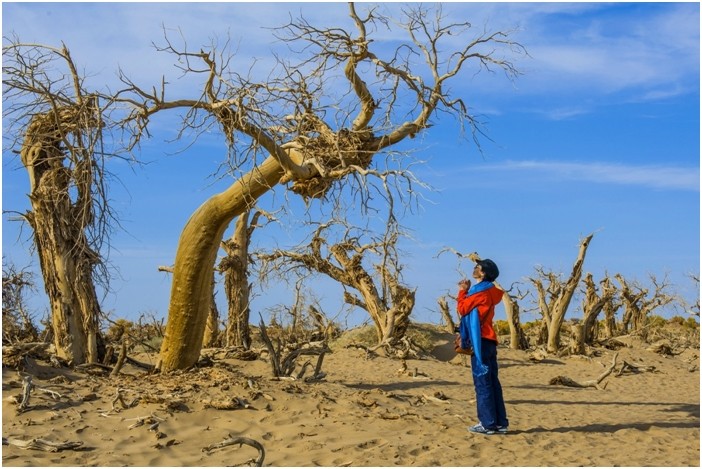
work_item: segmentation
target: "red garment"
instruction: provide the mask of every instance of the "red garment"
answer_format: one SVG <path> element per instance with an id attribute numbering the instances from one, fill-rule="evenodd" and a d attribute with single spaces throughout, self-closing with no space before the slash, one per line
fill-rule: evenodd
<path id="1" fill-rule="evenodd" d="M 502 298 L 504 292 L 493 285 L 489 289 L 469 295 L 467 295 L 467 290 L 459 290 L 457 297 L 457 308 L 461 318 L 477 307 L 481 326 L 481 337 L 498 342 L 497 336 L 492 323 L 495 311 L 495 305 L 501 302 Z"/>

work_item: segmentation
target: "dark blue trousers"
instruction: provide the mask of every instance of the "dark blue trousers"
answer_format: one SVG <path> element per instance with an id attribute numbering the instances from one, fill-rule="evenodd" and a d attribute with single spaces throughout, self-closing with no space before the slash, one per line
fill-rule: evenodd
<path id="1" fill-rule="evenodd" d="M 498 378 L 497 345 L 493 340 L 481 339 L 481 349 L 483 362 L 488 368 L 488 373 L 479 377 L 473 374 L 473 379 L 475 388 L 477 405 L 477 413 L 479 421 L 485 428 L 492 429 L 499 427 L 507 427 L 508 423 L 501 385 Z M 475 370 L 476 358 L 475 354 L 471 356 L 471 368 Z"/>

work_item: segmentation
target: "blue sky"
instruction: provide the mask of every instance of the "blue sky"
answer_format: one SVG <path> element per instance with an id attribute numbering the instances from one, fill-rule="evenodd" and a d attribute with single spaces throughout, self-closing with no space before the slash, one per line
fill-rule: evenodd
<path id="1" fill-rule="evenodd" d="M 660 279 L 667 275 L 673 291 L 693 303 L 699 294 L 689 275 L 700 271 L 700 10 L 696 3 L 446 3 L 443 11 L 489 29 L 516 29 L 512 37 L 528 48 L 529 55 L 515 61 L 522 75 L 512 83 L 500 73 L 469 75 L 452 87 L 486 123 L 481 153 L 471 141 L 459 137 L 456 124 L 444 116 L 423 137 L 412 140 L 414 157 L 425 162 L 414 167 L 415 174 L 436 189 L 423 194 L 422 206 L 402 220 L 413 238 L 403 242 L 405 284 L 417 287 L 416 320 L 439 322 L 435 299 L 453 289 L 466 263 L 459 264 L 455 256 L 437 253 L 447 246 L 466 252 L 475 251 L 498 262 L 504 286 L 520 281 L 525 291 L 537 265 L 558 272 L 569 273 L 581 238 L 595 231 L 584 268 L 598 279 L 618 272 L 647 286 L 650 273 Z M 58 46 L 63 40 L 93 87 L 115 86 L 118 67 L 140 84 L 159 84 L 162 73 L 170 77 L 176 93 L 186 91 L 189 83 L 179 79 L 170 57 L 156 53 L 150 43 L 162 41 L 162 25 L 171 30 L 179 28 L 190 46 L 198 47 L 229 34 L 237 48 L 237 64 L 250 64 L 255 56 L 260 71 L 272 62 L 270 51 L 278 47 L 267 28 L 278 26 L 301 13 L 311 22 L 329 25 L 346 24 L 346 4 L 322 3 L 2 3 L 3 36 L 16 32 L 22 41 Z M 151 164 L 135 170 L 117 165 L 112 168 L 122 182 L 113 186 L 113 198 L 125 231 L 114 234 L 110 261 L 120 270 L 102 307 L 117 317 L 135 318 L 143 312 L 166 316 L 170 284 L 169 276 L 156 270 L 159 265 L 171 265 L 181 229 L 194 209 L 227 184 L 210 178 L 221 159 L 222 140 L 210 135 L 188 150 L 164 143 L 174 135 L 167 119 L 156 126 L 154 138 L 144 144 L 140 157 Z M 2 210 L 27 210 L 27 177 L 17 157 L 4 150 L 2 170 Z M 28 255 L 28 231 L 2 216 L 2 254 L 20 267 L 39 262 Z M 314 291 L 331 317 L 354 324 L 359 316 L 342 311 L 337 288 L 319 279 Z M 287 246 L 301 242 L 299 227 L 258 230 L 253 243 L 258 247 Z M 288 287 L 273 282 L 256 291 L 255 313 L 289 301 Z M 32 304 L 45 308 L 42 290 Z M 383 9 L 396 11 L 401 4 L 381 4 Z M 536 313 L 524 312 L 523 322 L 536 319 Z M 280 193 L 260 203 L 280 202 Z M 577 301 L 571 307 L 571 315 L 578 316 Z M 527 298 L 521 309 L 533 307 Z M 220 293 L 220 312 L 225 312 Z"/>

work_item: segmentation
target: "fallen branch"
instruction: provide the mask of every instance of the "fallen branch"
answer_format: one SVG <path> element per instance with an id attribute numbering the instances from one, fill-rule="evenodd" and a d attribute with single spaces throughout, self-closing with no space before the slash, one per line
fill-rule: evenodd
<path id="1" fill-rule="evenodd" d="M 634 363 L 630 363 L 624 360 L 622 366 L 620 370 L 615 376 L 621 376 L 625 372 L 630 370 L 635 373 L 644 372 L 655 372 L 657 367 L 650 365 L 638 364 Z"/>
<path id="2" fill-rule="evenodd" d="M 582 382 L 578 382 L 565 376 L 558 376 L 550 380 L 549 385 L 561 385 L 570 387 L 583 388 L 593 387 L 599 390 L 602 390 L 606 388 L 606 382 L 604 386 L 600 387 L 600 383 L 608 376 L 610 375 L 616 366 L 616 362 L 618 353 L 615 353 L 610 367 L 595 380 L 590 380 Z"/>
<path id="3" fill-rule="evenodd" d="M 233 437 L 229 433 L 229 438 L 217 444 L 210 445 L 202 449 L 203 452 L 209 452 L 213 450 L 236 444 L 240 444 L 240 447 L 245 444 L 258 450 L 259 455 L 257 460 L 250 460 L 249 462 L 255 463 L 256 467 L 262 467 L 265 456 L 265 451 L 262 445 L 255 440 L 244 437 Z"/>
<path id="4" fill-rule="evenodd" d="M 3 445 L 13 445 L 23 449 L 30 449 L 53 452 L 57 452 L 69 449 L 76 449 L 84 444 L 81 442 L 67 442 L 59 443 L 40 438 L 35 438 L 28 440 L 23 440 L 16 438 L 7 438 L 3 437 L 2 442 Z"/>

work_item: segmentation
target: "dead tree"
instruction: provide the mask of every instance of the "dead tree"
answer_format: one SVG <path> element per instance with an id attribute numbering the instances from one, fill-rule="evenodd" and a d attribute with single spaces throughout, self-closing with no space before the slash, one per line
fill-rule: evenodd
<path id="1" fill-rule="evenodd" d="M 218 271 L 224 275 L 225 281 L 225 290 L 228 307 L 228 319 L 226 329 L 226 346 L 238 346 L 248 350 L 251 345 L 251 337 L 249 321 L 250 317 L 250 300 L 251 288 L 248 276 L 249 256 L 249 249 L 252 232 L 258 227 L 258 221 L 263 212 L 257 210 L 251 215 L 251 210 L 247 210 L 237 218 L 233 235 L 230 239 L 222 241 L 221 246 L 226 254 L 219 262 Z"/>
<path id="2" fill-rule="evenodd" d="M 612 285 L 611 280 L 607 277 L 600 281 L 600 293 L 598 294 L 596 286 L 591 273 L 587 273 L 583 281 L 585 285 L 585 293 L 582 302 L 583 317 L 581 338 L 579 346 L 580 351 L 584 350 L 585 345 L 592 345 L 598 337 L 598 324 L 597 319 L 599 315 L 608 304 L 612 304 L 616 293 L 616 288 Z"/>
<path id="3" fill-rule="evenodd" d="M 582 269 L 588 246 L 594 234 L 590 234 L 581 241 L 578 254 L 570 275 L 564 283 L 555 273 L 548 273 L 541 269 L 536 269 L 539 276 L 529 279 L 536 288 L 543 322 L 548 332 L 546 344 L 548 352 L 556 354 L 560 345 L 560 330 L 566 313 L 573 295 L 581 279 Z M 548 279 L 549 283 L 545 288 L 543 279 Z"/>
<path id="4" fill-rule="evenodd" d="M 610 339 L 618 335 L 618 330 L 616 320 L 616 313 L 622 305 L 618 294 L 610 296 L 609 300 L 605 302 L 602 308 L 604 315 L 604 329 L 603 334 L 605 339 Z"/>
<path id="5" fill-rule="evenodd" d="M 310 293 L 305 288 L 306 279 L 310 272 L 297 272 L 298 276 L 292 289 L 294 292 L 294 299 L 291 305 L 281 304 L 271 309 L 280 313 L 280 316 L 274 315 L 274 320 L 278 317 L 280 323 L 285 325 L 281 330 L 281 334 L 285 335 L 286 341 L 291 343 L 317 341 L 322 341 L 326 338 L 324 333 L 326 326 L 325 318 L 322 312 L 312 304 L 314 300 L 310 298 Z M 262 278 L 266 278 L 264 273 Z"/>
<path id="6" fill-rule="evenodd" d="M 33 242 L 38 254 L 45 288 L 50 304 L 54 343 L 59 357 L 74 365 L 98 361 L 99 303 L 94 283 L 99 282 L 109 291 L 109 278 L 101 251 L 108 241 L 109 230 L 115 224 L 106 193 L 107 172 L 104 163 L 113 154 L 103 136 L 104 129 L 109 128 L 109 101 L 101 100 L 96 93 L 87 92 L 67 47 L 56 48 L 15 42 L 3 47 L 3 115 L 13 124 L 2 133 L 12 136 L 12 144 L 18 152 L 29 177 L 31 210 L 21 215 L 33 231 Z"/>
<path id="7" fill-rule="evenodd" d="M 499 288 L 504 291 L 503 298 L 503 302 L 510 330 L 510 348 L 516 350 L 529 350 L 529 342 L 521 326 L 520 319 L 520 308 L 517 300 L 520 300 L 524 298 L 526 294 L 523 294 L 518 291 L 516 296 L 511 295 L 512 288 L 505 290 L 499 283 L 495 282 L 495 285 Z"/>
<path id="8" fill-rule="evenodd" d="M 264 270 L 280 270 L 286 265 L 304 269 L 322 274 L 340 283 L 343 287 L 355 290 L 359 296 L 346 290 L 344 294 L 344 303 L 364 309 L 373 320 L 379 344 L 394 345 L 404 337 L 415 302 L 415 291 L 401 284 L 400 279 L 401 271 L 394 248 L 398 234 L 393 232 L 388 239 L 361 244 L 359 237 L 351 236 L 347 230 L 342 241 L 330 245 L 322 235 L 328 229 L 337 223 L 331 222 L 319 226 L 315 232 L 309 245 L 293 250 L 276 250 L 271 253 L 258 255 L 258 259 L 267 265 Z M 377 283 L 364 264 L 364 260 L 369 253 L 374 253 L 382 259 L 373 266 L 379 279 Z"/>
<path id="9" fill-rule="evenodd" d="M 456 329 L 456 325 L 453 316 L 450 312 L 450 308 L 446 296 L 442 296 L 437 300 L 442 317 L 445 323 L 445 330 L 449 333 L 454 333 Z"/>
<path id="10" fill-rule="evenodd" d="M 654 287 L 653 293 L 649 295 L 649 290 L 632 281 L 626 281 L 621 274 L 616 274 L 615 277 L 620 285 L 620 295 L 625 309 L 622 322 L 623 332 L 640 332 L 644 328 L 647 316 L 653 311 L 674 301 L 675 297 L 665 293 L 669 286 L 666 277 L 660 283 L 652 274 L 650 277 L 651 282 Z"/>
<path id="11" fill-rule="evenodd" d="M 237 218 L 233 235 L 230 239 L 224 240 L 221 244 L 226 256 L 222 258 L 219 264 L 219 271 L 224 274 L 224 282 L 228 308 L 228 313 L 226 331 L 226 346 L 240 346 L 247 350 L 250 348 L 251 342 L 249 323 L 249 316 L 250 286 L 248 278 L 248 250 L 251 231 L 249 225 L 250 210 L 247 210 Z"/>

